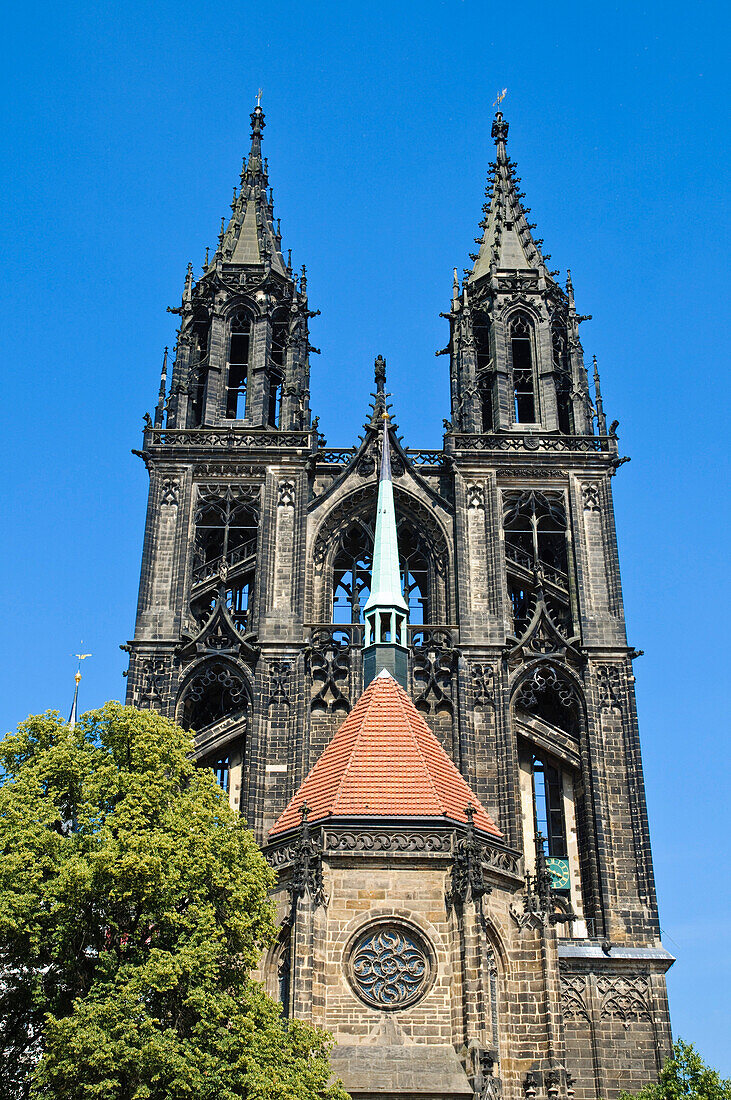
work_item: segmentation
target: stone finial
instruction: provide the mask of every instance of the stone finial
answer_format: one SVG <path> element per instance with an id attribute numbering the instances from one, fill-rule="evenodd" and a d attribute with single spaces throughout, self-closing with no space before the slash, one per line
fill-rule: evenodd
<path id="1" fill-rule="evenodd" d="M 509 123 L 505 120 L 501 110 L 497 110 L 492 126 L 491 135 L 496 144 L 505 144 L 507 141 L 509 127 Z"/>

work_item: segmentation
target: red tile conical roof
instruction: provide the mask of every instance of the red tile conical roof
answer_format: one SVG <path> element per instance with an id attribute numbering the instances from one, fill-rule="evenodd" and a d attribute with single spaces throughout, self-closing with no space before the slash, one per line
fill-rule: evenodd
<path id="1" fill-rule="evenodd" d="M 300 825 L 300 808 L 307 802 L 310 823 L 329 817 L 432 817 L 466 824 L 465 808 L 474 806 L 474 825 L 478 829 L 498 837 L 502 835 L 430 730 L 407 694 L 385 670 L 370 683 L 270 832 L 270 838 Z"/>

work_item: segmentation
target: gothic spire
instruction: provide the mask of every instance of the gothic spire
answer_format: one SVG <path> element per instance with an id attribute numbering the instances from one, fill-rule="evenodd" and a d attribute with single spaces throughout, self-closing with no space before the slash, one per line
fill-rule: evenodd
<path id="1" fill-rule="evenodd" d="M 389 426 L 390 415 L 383 412 L 383 440 L 379 481 L 370 596 L 365 606 L 365 613 L 375 608 L 392 609 L 396 608 L 408 613 L 408 607 L 403 597 L 401 586 L 394 501 L 390 459 Z"/>
<path id="2" fill-rule="evenodd" d="M 405 688 L 407 683 L 406 641 L 408 608 L 402 592 L 390 456 L 390 418 L 387 412 L 382 411 L 383 437 L 377 505 L 370 594 L 364 609 L 366 632 L 366 642 L 363 652 L 363 673 L 366 686 L 384 667 Z M 385 361 L 383 364 L 385 382 Z"/>
<path id="3" fill-rule="evenodd" d="M 533 225 L 526 220 L 529 209 L 522 205 L 523 194 L 518 187 L 520 180 L 514 173 L 517 166 L 507 155 L 506 148 L 509 125 L 503 116 L 502 111 L 498 110 L 493 121 L 491 134 L 496 144 L 496 160 L 491 163 L 486 192 L 485 217 L 480 225 L 484 232 L 470 277 L 472 282 L 499 270 L 537 270 L 546 264 L 540 248 L 542 242 L 533 238 L 531 232 Z"/>
<path id="4" fill-rule="evenodd" d="M 266 118 L 259 102 L 251 114 L 251 144 L 248 160 L 244 159 L 241 175 L 241 185 L 238 195 L 234 192 L 231 217 L 223 234 L 213 262 L 218 258 L 225 263 L 260 266 L 273 269 L 287 278 L 286 264 L 281 251 L 281 239 L 274 219 L 273 193 L 267 194 L 268 180 L 267 161 L 262 156 L 262 138 Z"/>

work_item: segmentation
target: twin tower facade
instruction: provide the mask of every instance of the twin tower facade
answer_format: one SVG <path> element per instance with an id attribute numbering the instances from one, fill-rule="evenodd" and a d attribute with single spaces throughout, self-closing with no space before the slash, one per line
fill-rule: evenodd
<path id="1" fill-rule="evenodd" d="M 403 447 L 387 402 L 385 361 L 376 358 L 374 397 L 360 445 L 331 449 L 311 416 L 307 280 L 284 255 L 262 150 L 264 112 L 258 106 L 231 216 L 198 278 L 186 276 L 175 355 L 164 364 L 155 416 L 147 418 L 142 451 L 151 482 L 135 635 L 129 644 L 128 703 L 158 709 L 194 732 L 196 751 L 249 822 L 278 875 L 279 940 L 261 964 L 261 979 L 287 1013 L 323 1026 L 336 1037 L 333 1066 L 354 1098 L 607 1098 L 639 1088 L 657 1074 L 671 1042 L 664 974 L 673 960 L 660 943 L 633 686 L 633 651 L 625 633 L 611 487 L 620 459 L 615 424 L 607 428 L 596 365 L 588 378 L 570 276 L 562 287 L 533 231 L 507 144 L 508 124 L 498 111 L 479 248 L 461 282 L 455 273 L 448 318 L 451 409 L 441 450 Z M 382 520 L 378 484 L 393 506 Z M 382 592 L 396 569 L 396 591 Z"/>

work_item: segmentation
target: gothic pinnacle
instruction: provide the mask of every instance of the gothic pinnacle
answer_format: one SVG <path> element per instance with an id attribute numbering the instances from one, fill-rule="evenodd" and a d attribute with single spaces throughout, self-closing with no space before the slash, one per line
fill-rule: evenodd
<path id="1" fill-rule="evenodd" d="M 574 292 L 570 269 L 567 269 L 566 278 L 566 292 L 568 297 L 570 309 L 574 309 Z"/>
<path id="2" fill-rule="evenodd" d="M 167 375 L 168 347 L 165 346 L 162 365 L 158 398 L 158 402 L 155 411 L 154 426 L 160 429 L 163 425 L 163 419 L 165 408 L 165 403 L 167 384 Z"/>
<path id="3" fill-rule="evenodd" d="M 600 435 L 607 435 L 606 416 L 604 412 L 597 358 L 595 354 L 593 357 L 593 377 L 595 389 L 595 404 L 597 419 L 597 425 Z"/>
<path id="4" fill-rule="evenodd" d="M 266 170 L 262 163 L 261 148 L 261 142 L 263 130 L 266 124 L 259 96 L 255 110 L 250 114 L 251 124 L 251 146 L 246 176 L 251 179 L 255 176 L 264 175 Z"/>
<path id="5" fill-rule="evenodd" d="M 186 303 L 192 301 L 193 277 L 193 266 L 191 262 L 189 262 L 187 267 L 184 288 L 183 301 Z"/>

